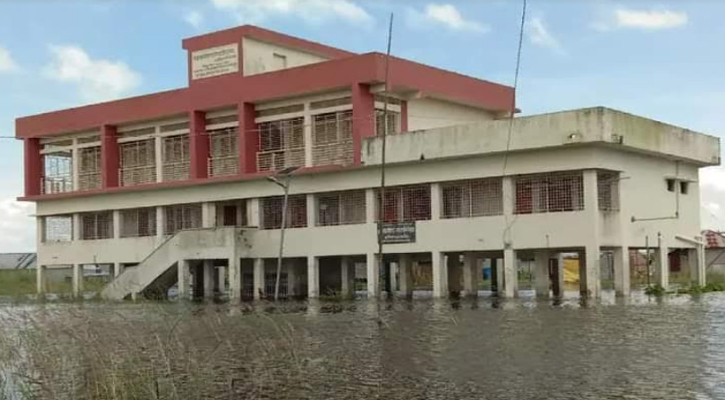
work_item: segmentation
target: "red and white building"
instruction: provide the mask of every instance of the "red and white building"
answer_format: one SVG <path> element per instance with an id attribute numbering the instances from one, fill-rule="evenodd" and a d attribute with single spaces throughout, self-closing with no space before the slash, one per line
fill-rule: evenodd
<path id="1" fill-rule="evenodd" d="M 355 279 L 366 282 L 368 295 L 376 296 L 383 291 L 411 294 L 413 268 L 431 268 L 434 296 L 445 297 L 451 292 L 477 293 L 481 266 L 491 266 L 498 292 L 509 297 L 517 293 L 516 259 L 534 259 L 537 291 L 545 295 L 563 276 L 557 254 L 574 251 L 582 254 L 582 292 L 595 298 L 600 292 L 599 269 L 611 259 L 618 293 L 629 293 L 628 252 L 656 242 L 664 255 L 670 249 L 687 249 L 694 281 L 703 282 L 699 214 L 698 168 L 719 163 L 719 139 L 602 107 L 511 119 L 514 105 L 513 88 L 393 57 L 389 61 L 390 74 L 386 91 L 386 56 L 379 53 L 356 54 L 252 26 L 243 26 L 183 40 L 188 56 L 188 84 L 185 88 L 16 119 L 16 136 L 25 142 L 25 195 L 20 199 L 37 203 L 39 291 L 44 291 L 44 271 L 49 268 L 74 268 L 76 291 L 82 291 L 82 264 L 113 264 L 116 278 L 102 293 L 110 299 L 165 290 L 178 282 L 181 296 L 227 291 L 231 298 L 269 296 L 279 244 L 282 202 L 281 189 L 265 178 L 288 167 L 298 167 L 291 184 L 283 276 L 283 294 L 315 297 L 330 290 L 352 293 Z M 391 226 L 409 229 L 396 244 L 386 244 L 384 262 L 376 262 L 378 214 Z M 387 140 L 387 185 L 382 213 L 378 213 L 382 140 Z M 667 287 L 667 272 L 658 274 L 658 282 Z M 660 271 L 666 271 L 667 257 L 662 257 Z M 382 111 L 387 101 L 389 110 L 387 121 Z"/>

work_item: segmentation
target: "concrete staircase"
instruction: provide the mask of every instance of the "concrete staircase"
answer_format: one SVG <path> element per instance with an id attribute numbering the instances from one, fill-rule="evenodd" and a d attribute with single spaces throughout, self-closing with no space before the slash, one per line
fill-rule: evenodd
<path id="1" fill-rule="evenodd" d="M 178 264 L 180 260 L 229 259 L 233 259 L 241 257 L 239 253 L 243 230 L 233 227 L 222 227 L 220 228 L 205 228 L 180 231 L 170 237 L 160 245 L 140 263 L 135 267 L 128 268 L 101 291 L 102 298 L 110 300 L 122 300 L 134 294 L 139 294 L 149 297 L 164 297 L 169 288 L 178 282 Z"/>

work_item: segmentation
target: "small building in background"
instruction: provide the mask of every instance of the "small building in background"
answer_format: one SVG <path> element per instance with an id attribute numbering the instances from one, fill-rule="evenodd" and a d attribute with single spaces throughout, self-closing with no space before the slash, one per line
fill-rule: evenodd
<path id="1" fill-rule="evenodd" d="M 704 230 L 702 235 L 705 239 L 706 247 L 705 251 L 706 269 L 708 275 L 725 277 L 725 233 L 711 230 Z"/>

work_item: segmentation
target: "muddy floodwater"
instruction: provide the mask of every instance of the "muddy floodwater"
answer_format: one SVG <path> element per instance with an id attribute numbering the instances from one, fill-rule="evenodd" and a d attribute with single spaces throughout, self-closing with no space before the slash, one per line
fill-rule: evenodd
<path id="1" fill-rule="evenodd" d="M 233 304 L 50 304 L 0 305 L 0 358 L 4 353 L 5 399 L 33 398 L 304 399 L 725 399 L 725 294 L 668 297 L 660 301 L 637 294 L 625 302 L 608 295 L 600 302 L 584 304 L 574 297 L 557 304 L 525 295 L 519 299 L 500 302 L 488 297 L 459 301 L 407 300 L 332 302 Z"/>

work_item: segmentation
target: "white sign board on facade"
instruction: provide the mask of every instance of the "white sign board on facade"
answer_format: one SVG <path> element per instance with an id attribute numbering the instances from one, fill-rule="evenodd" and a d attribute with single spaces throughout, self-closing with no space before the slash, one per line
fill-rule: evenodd
<path id="1" fill-rule="evenodd" d="M 239 72 L 239 44 L 230 44 L 192 52 L 191 61 L 192 79 L 202 79 L 226 74 Z"/>

